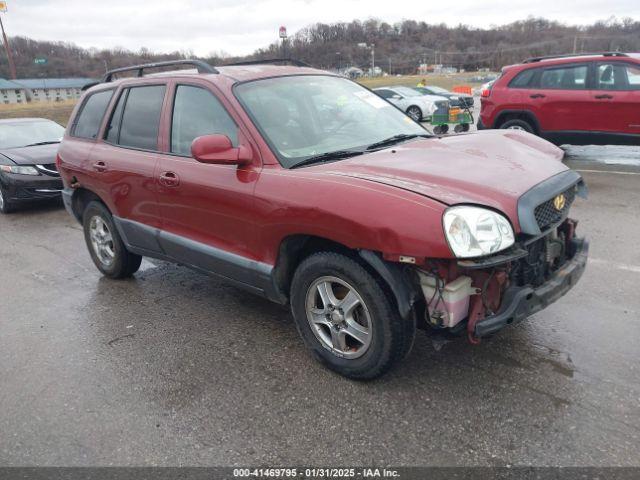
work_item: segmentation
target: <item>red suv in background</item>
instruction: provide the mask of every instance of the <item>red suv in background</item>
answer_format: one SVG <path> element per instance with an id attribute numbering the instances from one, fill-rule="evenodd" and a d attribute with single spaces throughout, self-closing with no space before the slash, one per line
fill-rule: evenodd
<path id="1" fill-rule="evenodd" d="M 576 235 L 576 222 L 568 217 L 575 196 L 586 193 L 581 176 L 561 163 L 563 151 L 541 139 L 520 131 L 490 131 L 444 138 L 435 137 L 400 110 L 357 83 L 327 72 L 299 66 L 249 65 L 214 67 L 197 60 L 129 67 L 141 77 L 113 80 L 113 71 L 87 92 L 73 114 L 58 153 L 58 167 L 64 183 L 63 199 L 69 212 L 83 225 L 87 247 L 97 268 L 108 278 L 124 278 L 137 272 L 143 255 L 181 263 L 279 303 L 290 305 L 298 330 L 316 359 L 347 377 L 363 379 L 378 376 L 410 351 L 417 328 L 465 334 L 474 341 L 541 310 L 575 285 L 586 267 L 588 243 Z M 146 68 L 193 63 L 199 72 L 167 72 L 144 76 Z"/>
<path id="2" fill-rule="evenodd" d="M 587 54 L 531 58 L 521 64 L 505 67 L 501 75 L 490 88 L 482 91 L 481 108 L 478 128 L 520 129 L 541 136 L 557 144 L 640 144 L 640 54 L 613 53 Z"/>

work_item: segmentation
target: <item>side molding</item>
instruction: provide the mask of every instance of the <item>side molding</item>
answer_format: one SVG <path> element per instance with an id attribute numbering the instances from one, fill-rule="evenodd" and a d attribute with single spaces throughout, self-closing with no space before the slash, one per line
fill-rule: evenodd
<path id="1" fill-rule="evenodd" d="M 234 285 L 269 299 L 278 303 L 282 303 L 280 296 L 276 290 L 272 277 L 274 267 L 194 240 L 133 221 L 114 216 L 114 222 L 128 250 L 140 255 L 156 258 L 181 264 L 198 271 L 215 276 Z"/>

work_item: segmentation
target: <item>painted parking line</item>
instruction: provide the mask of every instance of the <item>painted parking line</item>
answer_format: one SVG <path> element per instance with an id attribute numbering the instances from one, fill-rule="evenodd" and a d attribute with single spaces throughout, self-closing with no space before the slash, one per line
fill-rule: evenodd
<path id="1" fill-rule="evenodd" d="M 640 265 L 631 265 L 617 262 L 613 262 L 608 260 L 596 258 L 589 258 L 588 262 L 591 264 L 602 265 L 606 265 L 608 269 L 612 267 L 616 269 L 632 272 L 635 273 L 640 273 Z"/>

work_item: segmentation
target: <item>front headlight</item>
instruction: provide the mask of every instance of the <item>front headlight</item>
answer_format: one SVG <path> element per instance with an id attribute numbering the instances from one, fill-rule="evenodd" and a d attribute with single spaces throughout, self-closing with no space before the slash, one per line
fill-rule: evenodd
<path id="1" fill-rule="evenodd" d="M 40 175 L 37 169 L 31 166 L 9 165 L 0 165 L 0 170 L 9 173 L 27 175 Z"/>
<path id="2" fill-rule="evenodd" d="M 434 113 L 437 109 L 437 106 L 433 103 L 426 103 L 426 109 L 425 113 L 428 115 L 430 115 Z"/>
<path id="3" fill-rule="evenodd" d="M 465 258 L 476 257 L 491 254 L 505 249 L 513 245 L 515 240 L 513 230 L 508 220 L 502 215 L 490 210 L 478 207 L 468 206 L 457 206 L 446 209 L 443 220 L 446 238 L 454 254 L 459 258 Z"/>

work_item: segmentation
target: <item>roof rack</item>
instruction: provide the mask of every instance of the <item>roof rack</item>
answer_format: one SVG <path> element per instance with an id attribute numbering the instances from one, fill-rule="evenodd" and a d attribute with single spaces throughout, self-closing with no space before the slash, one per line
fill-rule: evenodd
<path id="1" fill-rule="evenodd" d="M 145 69 L 158 68 L 181 65 L 191 65 L 197 68 L 198 73 L 212 73 L 216 74 L 219 73 L 217 69 L 207 63 L 200 60 L 192 60 L 182 60 L 164 61 L 119 68 L 113 69 L 106 72 L 101 81 L 103 83 L 112 81 L 114 74 L 132 71 L 137 71 L 137 76 L 142 77 Z"/>
<path id="2" fill-rule="evenodd" d="M 628 57 L 628 55 L 624 53 L 620 52 L 594 52 L 590 53 L 577 53 L 545 56 L 533 57 L 524 60 L 522 63 L 532 63 L 539 62 L 543 60 L 566 58 L 588 56 L 620 57 Z"/>
<path id="3" fill-rule="evenodd" d="M 252 60 L 230 63 L 223 66 L 234 66 L 253 65 L 268 64 L 289 63 L 295 66 L 302 67 L 311 67 L 310 65 L 302 61 L 294 59 L 286 58 L 271 58 L 273 59 Z"/>

